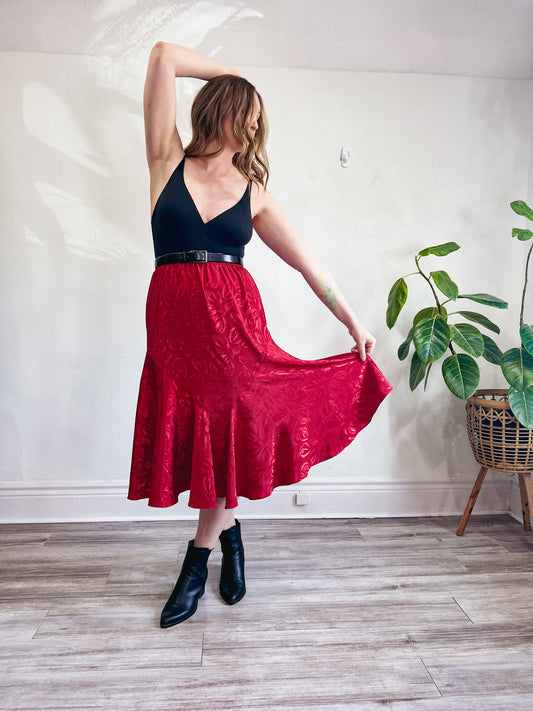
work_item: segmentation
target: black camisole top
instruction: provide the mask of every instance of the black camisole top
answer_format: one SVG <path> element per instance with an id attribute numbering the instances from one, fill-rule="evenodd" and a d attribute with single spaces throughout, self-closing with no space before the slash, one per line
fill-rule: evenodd
<path id="1" fill-rule="evenodd" d="M 155 205 L 151 220 L 155 257 L 170 253 L 191 250 L 205 250 L 244 257 L 244 245 L 250 241 L 253 229 L 250 205 L 250 184 L 246 189 L 240 200 L 231 207 L 204 223 L 185 184 L 183 174 L 185 159 L 184 157 L 174 171 L 163 189 Z"/>

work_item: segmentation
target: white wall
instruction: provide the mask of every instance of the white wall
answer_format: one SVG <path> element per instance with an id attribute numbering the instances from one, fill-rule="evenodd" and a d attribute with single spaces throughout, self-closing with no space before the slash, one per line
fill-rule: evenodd
<path id="1" fill-rule="evenodd" d="M 296 512 L 311 515 L 449 513 L 461 510 L 476 469 L 464 430 L 464 403 L 454 398 L 433 372 L 427 392 L 409 393 L 406 363 L 399 364 L 395 351 L 409 328 L 408 315 L 425 303 L 409 304 L 397 330 L 389 332 L 384 323 L 387 293 L 395 278 L 413 270 L 413 254 L 422 247 L 455 239 L 463 248 L 444 260 L 427 261 L 432 269 L 447 268 L 465 292 L 490 291 L 510 301 L 510 312 L 488 312 L 502 327 L 502 347 L 513 346 L 520 297 L 519 286 L 524 260 L 523 248 L 510 240 L 510 227 L 518 224 L 507 204 L 528 194 L 532 82 L 439 76 L 239 68 L 263 94 L 271 126 L 269 145 L 272 175 L 269 187 L 296 228 L 332 271 L 343 291 L 378 339 L 376 360 L 395 387 L 369 427 L 338 457 L 314 468 L 305 485 L 311 493 L 311 505 Z M 47 54 L 3 53 L 0 57 L 5 99 L 2 115 L 3 152 L 2 367 L 0 438 L 2 443 L 0 517 L 7 519 L 173 516 L 194 515 L 183 503 L 169 511 L 147 510 L 145 504 L 125 501 L 138 382 L 145 349 L 144 302 L 153 264 L 141 105 L 146 58 L 123 60 Z M 255 238 L 247 249 L 246 264 L 260 287 L 272 336 L 281 346 L 301 358 L 316 358 L 350 349 L 348 335 L 297 275 Z M 280 492 L 273 499 L 243 507 L 244 513 L 291 515 L 292 494 Z M 179 127 L 188 138 L 187 111 L 199 81 L 179 80 Z M 507 510 L 508 478 L 500 485 L 496 477 L 495 493 L 478 509 Z M 349 147 L 353 159 L 348 170 L 338 166 L 341 144 Z M 498 385 L 497 369 L 485 366 L 483 385 Z M 412 280 L 412 295 L 426 298 L 423 287 Z"/>

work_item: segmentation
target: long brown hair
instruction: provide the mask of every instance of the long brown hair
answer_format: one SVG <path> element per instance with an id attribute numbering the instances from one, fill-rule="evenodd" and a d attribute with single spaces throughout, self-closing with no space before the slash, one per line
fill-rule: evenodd
<path id="1" fill-rule="evenodd" d="M 200 90 L 194 99 L 191 111 L 192 138 L 185 150 L 186 157 L 209 157 L 217 155 L 223 150 L 225 143 L 223 124 L 228 115 L 233 115 L 233 128 L 235 136 L 241 143 L 241 150 L 233 156 L 233 163 L 243 176 L 259 184 L 266 186 L 269 175 L 269 166 L 265 146 L 268 131 L 268 127 L 261 97 L 252 84 L 242 77 L 227 74 L 218 76 L 208 81 Z M 261 110 L 257 130 L 254 136 L 247 128 L 254 114 L 254 98 L 257 94 Z M 206 145 L 214 139 L 220 143 L 220 148 L 214 152 L 206 153 Z M 243 127 L 238 121 L 243 116 Z"/>

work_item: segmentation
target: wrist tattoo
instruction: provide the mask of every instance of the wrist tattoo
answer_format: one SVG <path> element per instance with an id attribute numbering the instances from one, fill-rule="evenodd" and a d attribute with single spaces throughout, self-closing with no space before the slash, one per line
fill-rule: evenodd
<path id="1" fill-rule="evenodd" d="M 337 305 L 337 300 L 335 294 L 334 294 L 330 285 L 326 283 L 322 275 L 321 275 L 319 279 L 321 287 L 321 294 L 323 299 L 329 308 L 334 311 Z"/>

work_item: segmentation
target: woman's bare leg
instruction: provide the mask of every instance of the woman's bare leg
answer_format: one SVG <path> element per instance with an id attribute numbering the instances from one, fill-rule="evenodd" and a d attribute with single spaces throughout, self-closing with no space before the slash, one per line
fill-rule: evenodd
<path id="1" fill-rule="evenodd" d="M 226 530 L 235 525 L 234 509 L 225 509 L 226 498 L 217 498 L 218 509 L 200 509 L 198 524 L 196 535 L 194 541 L 194 546 L 200 548 L 214 548 L 222 531 Z"/>

